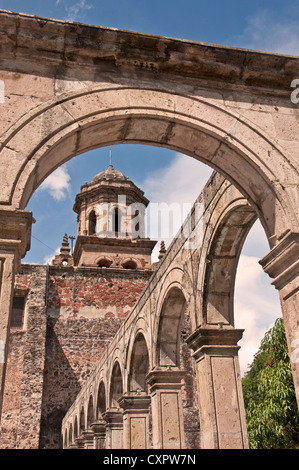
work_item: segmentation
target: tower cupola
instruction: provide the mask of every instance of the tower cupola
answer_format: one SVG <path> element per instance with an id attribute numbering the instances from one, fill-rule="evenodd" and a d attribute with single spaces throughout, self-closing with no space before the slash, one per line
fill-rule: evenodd
<path id="1" fill-rule="evenodd" d="M 114 267 L 130 269 L 151 269 L 151 254 L 156 242 L 145 237 L 145 210 L 149 202 L 143 191 L 139 188 L 127 177 L 113 167 L 111 162 L 107 169 L 97 174 L 90 183 L 86 183 L 81 187 L 81 191 L 76 197 L 73 210 L 77 213 L 78 229 L 78 234 L 74 252 L 74 264 L 84 266 Z"/>

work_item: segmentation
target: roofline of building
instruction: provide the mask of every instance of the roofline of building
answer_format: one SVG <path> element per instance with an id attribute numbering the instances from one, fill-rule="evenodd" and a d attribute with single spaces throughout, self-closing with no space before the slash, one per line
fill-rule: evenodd
<path id="1" fill-rule="evenodd" d="M 166 80 L 174 80 L 179 76 L 183 76 L 185 80 L 191 80 L 197 83 L 204 81 L 206 86 L 218 84 L 218 88 L 229 87 L 243 87 L 259 92 L 284 96 L 289 93 L 291 80 L 298 77 L 299 69 L 299 57 L 212 44 L 181 39 L 158 36 L 130 31 L 40 17 L 26 14 L 0 10 L 0 62 L 4 67 L 7 60 L 14 59 L 14 68 L 22 69 L 22 63 L 29 60 L 34 70 L 34 64 L 39 67 L 42 60 L 49 66 L 65 65 L 73 67 L 91 67 L 102 71 L 120 71 L 128 75 L 158 75 Z"/>

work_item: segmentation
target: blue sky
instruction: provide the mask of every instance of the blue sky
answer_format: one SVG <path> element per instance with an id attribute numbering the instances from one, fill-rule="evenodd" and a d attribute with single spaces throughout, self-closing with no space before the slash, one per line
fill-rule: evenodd
<path id="1" fill-rule="evenodd" d="M 290 0 L 262 0 L 239 1 L 231 0 L 211 0 L 207 1 L 199 0 L 115 0 L 106 1 L 86 0 L 54 0 L 46 2 L 35 0 L 0 0 L 0 8 L 8 10 L 59 19 L 84 22 L 90 24 L 136 31 L 151 34 L 188 39 L 192 40 L 231 46 L 271 50 L 276 51 L 293 37 L 297 31 L 299 14 L 298 1 Z M 288 39 L 283 38 L 284 34 L 288 35 Z M 276 30 L 275 36 L 270 32 Z"/>
<path id="2" fill-rule="evenodd" d="M 55 0 L 44 2 L 33 0 L 0 0 L 0 9 L 65 20 L 83 22 L 89 24 L 216 44 L 274 52 L 297 55 L 299 50 L 299 0 L 246 1 L 156 0 L 111 0 L 107 2 L 91 0 Z M 74 158 L 50 176 L 31 198 L 27 208 L 32 211 L 37 221 L 33 228 L 31 248 L 24 261 L 31 263 L 43 263 L 49 261 L 61 244 L 64 233 L 77 236 L 76 215 L 72 210 L 75 197 L 84 181 L 90 182 L 95 174 L 105 169 L 109 163 L 109 150 L 112 150 L 113 165 L 131 179 L 145 191 L 145 195 L 154 202 L 171 202 L 176 201 L 192 203 L 212 171 L 209 168 L 187 157 L 165 149 L 135 145 L 122 145 L 99 149 Z M 264 333 L 281 314 L 277 294 L 258 264 L 258 260 L 268 252 L 268 245 L 261 227 L 257 222 L 250 233 L 243 249 L 236 284 L 236 326 L 246 330 L 241 361 L 243 371 L 255 352 Z M 193 178 L 190 185 L 190 171 Z"/>

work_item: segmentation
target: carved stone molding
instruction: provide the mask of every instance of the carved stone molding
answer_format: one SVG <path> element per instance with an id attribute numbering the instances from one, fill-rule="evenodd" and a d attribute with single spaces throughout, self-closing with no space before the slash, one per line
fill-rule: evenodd
<path id="1" fill-rule="evenodd" d="M 244 331 L 243 329 L 225 328 L 220 327 L 218 328 L 202 328 L 200 327 L 187 338 L 186 337 L 186 342 L 193 351 L 193 357 L 198 361 L 205 354 L 213 355 L 215 354 L 223 356 L 236 356 L 240 348 L 237 344 L 242 337 Z"/>
<path id="2" fill-rule="evenodd" d="M 298 275 L 299 271 L 299 233 L 288 232 L 286 236 L 259 262 L 267 274 L 273 279 L 272 283 L 276 289 L 281 289 Z"/>

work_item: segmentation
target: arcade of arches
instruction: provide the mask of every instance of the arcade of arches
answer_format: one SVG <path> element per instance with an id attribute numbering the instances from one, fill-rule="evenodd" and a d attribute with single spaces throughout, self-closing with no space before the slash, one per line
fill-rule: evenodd
<path id="1" fill-rule="evenodd" d="M 194 245 L 184 229 L 162 257 L 141 295 L 88 377 L 62 422 L 63 447 L 183 448 L 196 441 L 199 448 L 244 448 L 248 447 L 238 360 L 238 344 L 243 332 L 234 328 L 233 302 L 235 273 L 242 244 L 253 222 L 259 217 L 269 241 L 269 251 L 260 262 L 279 292 L 288 342 L 297 397 L 299 404 L 299 330 L 298 311 L 299 195 L 298 191 L 299 109 L 290 99 L 291 83 L 299 75 L 299 58 L 231 48 L 35 17 L 0 10 L 0 78 L 5 94 L 1 101 L 0 184 L 0 343 L 1 407 L 3 402 L 7 364 L 11 309 L 14 292 L 14 277 L 20 269 L 20 261 L 30 247 L 32 214 L 25 209 L 32 194 L 49 174 L 70 158 L 94 148 L 121 143 L 149 144 L 176 150 L 207 164 L 216 170 L 197 201 L 204 208 L 199 222 L 192 211 L 189 219 Z M 28 431 L 26 445 L 38 448 L 40 429 L 38 425 Z M 191 438 L 186 425 L 192 413 L 198 417 L 198 436 Z M 186 406 L 189 385 L 194 391 L 196 404 Z M 136 271 L 129 256 L 127 272 Z M 30 382 L 23 394 L 23 398 L 30 398 Z M 21 423 L 29 419 L 24 406 Z M 87 230 L 94 231 L 94 216 Z M 111 264 L 102 256 L 97 262 Z M 40 404 L 35 394 L 36 408 L 40 412 Z M 86 236 L 82 234 L 83 251 Z M 41 396 L 44 385 L 40 383 Z"/>

